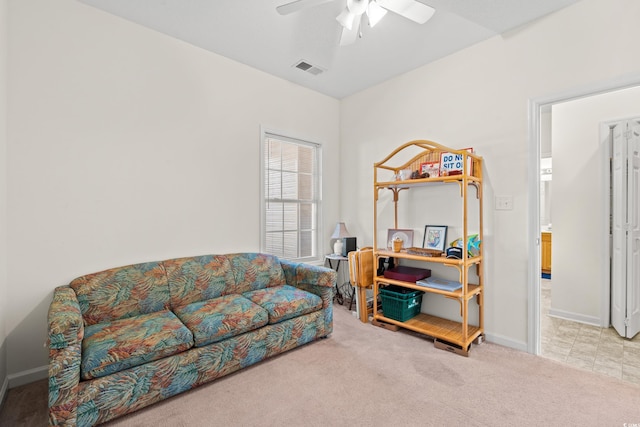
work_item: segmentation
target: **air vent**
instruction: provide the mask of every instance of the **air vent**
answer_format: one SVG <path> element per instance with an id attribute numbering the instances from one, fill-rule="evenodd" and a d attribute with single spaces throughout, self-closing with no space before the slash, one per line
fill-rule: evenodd
<path id="1" fill-rule="evenodd" d="M 302 60 L 301 60 L 295 64 L 294 67 L 311 74 L 314 75 L 318 75 L 325 71 L 325 70 L 320 67 L 316 66 L 313 65 L 306 61 Z"/>
<path id="2" fill-rule="evenodd" d="M 307 63 L 308 62 L 300 61 L 299 63 L 295 65 L 296 67 L 297 68 L 302 70 L 305 71 L 310 70 L 308 69 L 312 68 L 312 65 Z"/>

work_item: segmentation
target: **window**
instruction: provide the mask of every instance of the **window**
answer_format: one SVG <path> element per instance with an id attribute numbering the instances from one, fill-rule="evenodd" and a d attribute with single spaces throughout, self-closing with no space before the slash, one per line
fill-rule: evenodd
<path id="1" fill-rule="evenodd" d="M 264 131 L 262 141 L 262 228 L 261 251 L 288 259 L 310 261 L 319 260 L 318 231 L 320 208 L 320 159 L 321 149 L 320 145 L 266 132 Z"/>

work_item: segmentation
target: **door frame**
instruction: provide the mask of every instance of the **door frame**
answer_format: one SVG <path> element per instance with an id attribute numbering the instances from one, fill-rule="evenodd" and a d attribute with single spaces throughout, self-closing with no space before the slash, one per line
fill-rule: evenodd
<path id="1" fill-rule="evenodd" d="M 608 251 L 605 255 L 610 262 L 605 266 L 604 271 L 607 277 L 603 279 L 603 284 L 601 288 L 601 327 L 608 327 L 611 319 L 611 290 L 613 246 L 612 220 L 613 196 L 612 189 L 613 171 L 612 166 L 613 156 L 613 139 L 612 130 L 621 120 L 608 120 L 600 123 L 599 128 L 599 135 L 600 143 L 606 145 L 604 152 L 609 154 L 602 159 L 602 169 L 607 172 L 603 174 L 605 181 L 604 186 L 606 203 L 603 203 L 604 213 L 604 218 L 608 218 L 609 222 L 609 230 L 604 233 L 603 237 L 603 246 Z"/>
<path id="2" fill-rule="evenodd" d="M 634 74 L 575 88 L 550 95 L 528 99 L 528 125 L 529 167 L 528 177 L 529 197 L 529 214 L 528 237 L 529 260 L 528 283 L 528 302 L 527 351 L 532 354 L 539 355 L 541 350 L 540 341 L 540 268 L 541 263 L 540 244 L 540 134 L 541 110 L 554 104 L 633 87 L 640 86 L 640 74 Z"/>

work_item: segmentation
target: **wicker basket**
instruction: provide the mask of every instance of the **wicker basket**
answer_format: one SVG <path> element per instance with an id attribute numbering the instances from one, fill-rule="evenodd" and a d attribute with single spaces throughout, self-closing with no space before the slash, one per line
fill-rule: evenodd
<path id="1" fill-rule="evenodd" d="M 406 253 L 411 254 L 428 257 L 440 257 L 444 255 L 444 252 L 442 251 L 431 249 L 420 248 L 416 247 L 405 248 Z"/>

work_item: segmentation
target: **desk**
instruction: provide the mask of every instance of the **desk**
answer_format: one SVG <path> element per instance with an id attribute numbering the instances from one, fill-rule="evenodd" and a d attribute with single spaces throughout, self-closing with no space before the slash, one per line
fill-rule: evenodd
<path id="1" fill-rule="evenodd" d="M 340 265 L 344 262 L 346 263 L 348 269 L 348 258 L 341 255 L 335 254 L 329 254 L 325 256 L 325 261 L 328 261 L 329 267 L 335 270 L 337 274 L 336 289 L 336 293 L 335 298 L 338 303 L 342 305 L 344 304 L 344 297 L 341 288 L 350 298 L 350 309 L 353 302 L 355 290 L 352 291 L 351 283 L 348 281 L 343 282 L 345 283 L 340 284 Z M 335 268 L 333 263 L 335 260 Z"/>

